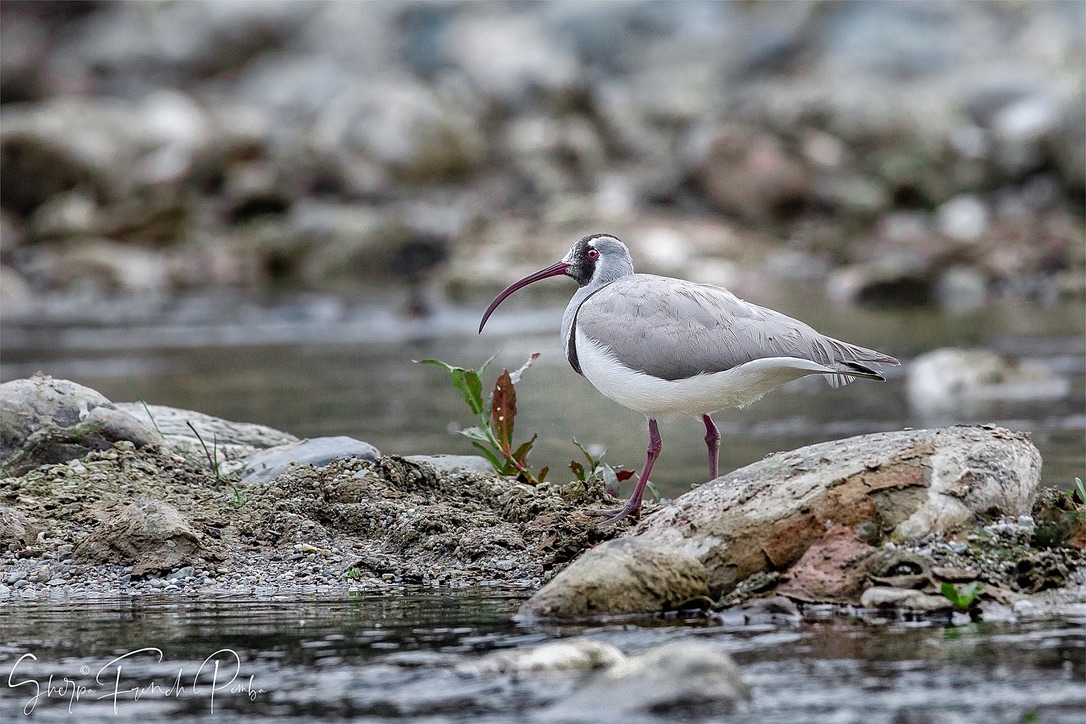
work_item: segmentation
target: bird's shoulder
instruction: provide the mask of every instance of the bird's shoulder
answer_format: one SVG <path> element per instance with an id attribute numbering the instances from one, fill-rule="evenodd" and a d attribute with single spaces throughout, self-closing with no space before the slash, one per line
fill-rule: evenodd
<path id="1" fill-rule="evenodd" d="M 619 315 L 629 321 L 648 320 L 655 324 L 666 324 L 671 321 L 681 321 L 685 324 L 696 322 L 707 328 L 726 326 L 745 319 L 761 319 L 770 311 L 741 299 L 726 288 L 656 275 L 639 273 L 623 277 L 596 292 L 584 302 L 583 311 L 596 315 L 612 317 Z"/>

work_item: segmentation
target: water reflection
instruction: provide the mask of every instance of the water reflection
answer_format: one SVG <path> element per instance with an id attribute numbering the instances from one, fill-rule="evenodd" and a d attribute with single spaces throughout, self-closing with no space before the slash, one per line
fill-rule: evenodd
<path id="1" fill-rule="evenodd" d="M 202 600 L 151 598 L 5 606 L 8 614 L 0 620 L 1 720 L 14 722 L 31 703 L 35 721 L 147 721 L 162 717 L 187 721 L 216 720 L 239 721 L 270 717 L 308 721 L 358 717 L 436 721 L 488 721 L 528 720 L 581 685 L 582 674 L 469 675 L 455 668 L 490 651 L 581 635 L 613 644 L 628 654 L 676 640 L 698 638 L 722 647 L 735 656 L 754 692 L 752 721 L 830 720 L 850 722 L 945 721 L 954 714 L 967 720 L 1016 722 L 1035 713 L 1039 721 L 1078 721 L 1085 702 L 1083 652 L 1086 634 L 1080 623 L 1055 621 L 1013 625 L 977 623 L 957 628 L 882 623 L 835 617 L 787 625 L 723 623 L 706 617 L 670 618 L 641 623 L 588 626 L 517 625 L 509 618 L 525 594 L 486 590 L 454 592 L 418 591 L 399 595 L 286 598 L 260 601 L 230 598 Z M 53 693 L 32 701 L 35 683 L 45 692 L 51 674 Z"/>

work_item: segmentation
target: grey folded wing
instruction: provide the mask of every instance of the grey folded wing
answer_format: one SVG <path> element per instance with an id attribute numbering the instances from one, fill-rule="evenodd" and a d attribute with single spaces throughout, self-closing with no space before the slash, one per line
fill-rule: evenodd
<path id="1" fill-rule="evenodd" d="M 805 323 L 769 309 L 743 301 L 726 289 L 646 274 L 625 276 L 588 297 L 577 312 L 576 323 L 579 332 L 605 345 L 624 366 L 666 380 L 685 379 L 699 374 L 725 371 L 754 360 L 772 357 L 794 357 L 818 363 L 845 377 L 840 382 L 850 381 L 848 376 L 882 378 L 878 372 L 863 363 L 899 364 L 897 360 L 881 353 L 822 335 Z"/>

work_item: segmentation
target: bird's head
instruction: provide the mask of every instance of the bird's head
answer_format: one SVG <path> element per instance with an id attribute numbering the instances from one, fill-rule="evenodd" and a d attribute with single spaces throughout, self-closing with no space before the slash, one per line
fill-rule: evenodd
<path id="1" fill-rule="evenodd" d="M 632 260 L 628 249 L 618 238 L 607 234 L 594 234 L 582 238 L 575 243 L 561 261 L 518 280 L 502 291 L 491 303 L 482 317 L 479 328 L 480 333 L 487 320 L 500 303 L 520 289 L 539 280 L 554 276 L 565 275 L 574 279 L 580 287 L 601 287 L 634 272 Z"/>

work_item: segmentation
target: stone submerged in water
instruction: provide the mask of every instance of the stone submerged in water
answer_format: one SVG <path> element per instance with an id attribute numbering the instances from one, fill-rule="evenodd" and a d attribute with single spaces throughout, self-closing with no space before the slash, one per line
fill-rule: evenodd
<path id="1" fill-rule="evenodd" d="M 625 658 L 594 677 L 585 686 L 540 714 L 541 721 L 570 722 L 614 721 L 616 717 L 670 716 L 686 720 L 732 713 L 742 708 L 750 698 L 750 690 L 738 666 L 726 652 L 708 643 L 685 641 L 671 643 Z"/>
<path id="2" fill-rule="evenodd" d="M 529 648 L 519 648 L 491 653 L 477 660 L 458 666 L 456 672 L 465 675 L 491 675 L 513 673 L 566 671 L 573 670 L 593 670 L 612 666 L 625 658 L 622 652 L 613 645 L 586 638 L 573 638 Z"/>
<path id="3" fill-rule="evenodd" d="M 523 617 L 575 618 L 601 615 L 660 612 L 700 598 L 716 600 L 734 591 L 739 583 L 758 573 L 791 569 L 812 548 L 869 554 L 885 542 L 904 543 L 993 514 L 1028 515 L 1039 486 L 1040 456 L 1027 435 L 989 426 L 959 426 L 950 428 L 882 433 L 819 444 L 769 457 L 680 496 L 673 504 L 646 519 L 627 537 L 604 543 L 588 551 L 536 594 L 520 610 Z M 836 584 L 853 601 L 860 587 Z M 841 533 L 841 527 L 863 531 L 864 539 Z M 839 536 L 835 544 L 827 534 Z"/>

